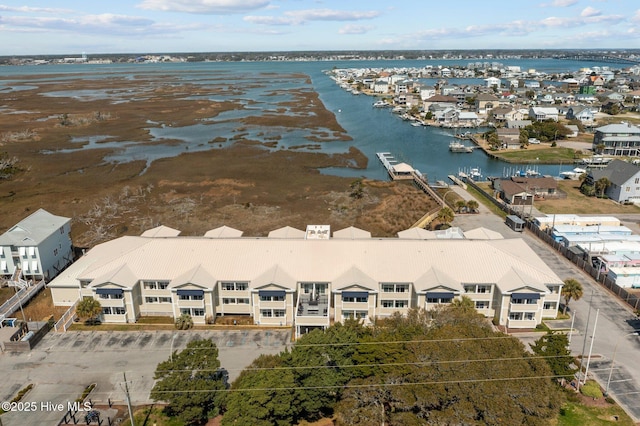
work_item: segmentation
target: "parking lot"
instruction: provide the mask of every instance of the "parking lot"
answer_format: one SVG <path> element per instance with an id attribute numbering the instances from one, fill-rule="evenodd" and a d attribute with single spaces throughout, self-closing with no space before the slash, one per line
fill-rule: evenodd
<path id="1" fill-rule="evenodd" d="M 109 399 L 117 404 L 125 402 L 124 379 L 125 373 L 133 406 L 150 403 L 149 394 L 154 383 L 153 376 L 158 363 L 168 359 L 172 350 L 181 350 L 193 339 L 211 339 L 217 344 L 222 368 L 228 369 L 230 382 L 234 380 L 245 367 L 261 354 L 277 354 L 291 343 L 291 330 L 276 329 L 272 330 L 234 329 L 227 331 L 140 331 L 124 332 L 106 331 L 50 333 L 29 353 L 17 354 L 7 353 L 0 355 L 0 369 L 2 373 L 2 384 L 0 388 L 0 401 L 7 401 L 28 384 L 33 383 L 35 387 L 23 398 L 23 402 L 36 402 L 37 409 L 30 412 L 8 412 L 2 416 L 2 426 L 56 424 L 64 413 L 47 408 L 61 403 L 65 406 L 80 396 L 86 387 L 94 382 L 97 386 L 90 396 L 95 403 L 106 403 Z M 41 405 L 49 402 L 53 405 Z"/>

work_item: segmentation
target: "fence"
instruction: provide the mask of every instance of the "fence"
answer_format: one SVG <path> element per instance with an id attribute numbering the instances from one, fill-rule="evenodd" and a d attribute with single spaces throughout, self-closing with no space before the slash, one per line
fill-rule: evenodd
<path id="1" fill-rule="evenodd" d="M 59 320 L 55 323 L 54 328 L 56 332 L 65 332 L 71 325 L 76 317 L 76 313 L 75 310 L 79 300 L 77 300 L 62 316 Z"/>
<path id="2" fill-rule="evenodd" d="M 594 267 L 581 255 L 570 250 L 562 244 L 556 241 L 547 233 L 539 229 L 531 222 L 527 222 L 527 226 L 530 231 L 540 239 L 549 245 L 593 278 L 598 283 L 607 289 L 635 310 L 640 309 L 640 296 L 632 293 L 617 285 L 614 280 L 599 271 L 598 268 Z"/>
<path id="3" fill-rule="evenodd" d="M 601 273 L 579 254 L 572 251 L 560 243 L 556 242 L 549 234 L 539 229 L 531 222 L 528 214 L 522 210 L 518 210 L 495 198 L 480 187 L 471 178 L 464 181 L 499 208 L 507 213 L 516 215 L 526 221 L 526 226 L 531 232 L 581 269 L 592 277 L 598 283 L 607 289 L 635 310 L 640 309 L 640 296 L 629 292 L 615 283 L 616 282 L 606 275 Z"/>
<path id="4" fill-rule="evenodd" d="M 21 305 L 23 305 L 36 295 L 45 285 L 45 282 L 46 281 L 42 280 L 35 285 L 22 287 L 19 291 L 0 307 L 0 316 L 7 316 L 11 315 L 19 309 Z"/>

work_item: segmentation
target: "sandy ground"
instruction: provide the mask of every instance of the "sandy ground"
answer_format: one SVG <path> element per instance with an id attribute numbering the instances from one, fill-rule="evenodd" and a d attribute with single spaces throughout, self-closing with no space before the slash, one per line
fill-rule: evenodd
<path id="1" fill-rule="evenodd" d="M 317 168 L 331 166 L 366 167 L 367 158 L 356 149 L 347 149 L 349 137 L 313 91 L 302 88 L 285 91 L 290 100 L 281 102 L 276 111 L 240 120 L 235 125 L 237 134 L 230 140 L 211 137 L 210 144 L 226 143 L 225 147 L 199 152 L 185 151 L 178 156 L 154 161 L 146 170 L 146 162 L 106 163 L 102 159 L 114 149 L 108 148 L 62 153 L 46 153 L 78 146 L 73 138 L 110 134 L 112 140 L 147 145 L 155 143 L 149 135 L 150 122 L 176 127 L 199 123 L 223 112 L 243 108 L 240 101 L 213 102 L 210 98 L 233 89 L 222 85 L 196 86 L 182 80 L 150 76 L 132 79 L 118 78 L 91 79 L 80 76 L 60 81 L 51 76 L 35 76 L 3 85 L 35 85 L 30 89 L 4 93 L 0 101 L 0 152 L 17 160 L 18 171 L 8 179 L 0 180 L 0 232 L 39 208 L 44 208 L 55 214 L 73 218 L 72 235 L 75 245 L 86 247 L 121 235 L 135 235 L 160 224 L 181 230 L 183 235 L 200 235 L 223 224 L 239 229 L 251 236 L 265 235 L 271 230 L 288 225 L 303 229 L 308 224 L 330 224 L 334 230 L 353 225 L 368 229 L 376 236 L 390 236 L 408 227 L 434 206 L 433 201 L 408 184 L 364 182 L 362 199 L 350 196 L 353 179 L 321 175 Z M 247 126 L 259 126 L 272 135 L 274 131 L 311 130 L 311 135 L 300 146 L 325 143 L 344 144 L 343 153 L 330 155 L 293 149 L 272 149 L 279 141 L 258 141 L 247 139 L 244 131 Z M 107 93 L 107 97 L 78 97 L 77 93 Z M 286 78 L 308 83 L 308 76 L 291 74 Z M 245 89 L 261 83 L 246 81 Z M 239 100 L 245 92 L 234 87 Z M 55 91 L 58 96 L 43 96 Z M 128 101 L 115 102 L 114 97 Z"/>

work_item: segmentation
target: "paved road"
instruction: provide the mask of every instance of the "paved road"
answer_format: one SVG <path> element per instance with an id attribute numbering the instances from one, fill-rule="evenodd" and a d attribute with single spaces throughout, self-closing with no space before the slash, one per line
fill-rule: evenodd
<path id="1" fill-rule="evenodd" d="M 453 226 L 458 226 L 466 231 L 481 226 L 499 232 L 506 238 L 522 237 L 529 245 L 561 279 L 574 278 L 583 284 L 584 298 L 570 303 L 570 310 L 575 316 L 574 329 L 578 332 L 573 335 L 570 347 L 574 355 L 581 355 L 585 346 L 585 360 L 591 346 L 591 337 L 594 336 L 593 341 L 592 360 L 589 366 L 589 375 L 596 378 L 602 386 L 606 386 L 610 372 L 613 372 L 609 389 L 610 393 L 636 421 L 640 421 L 640 364 L 637 359 L 640 352 L 640 337 L 631 334 L 640 331 L 640 321 L 633 314 L 630 308 L 574 265 L 527 231 L 521 234 L 513 231 L 506 226 L 501 218 L 490 213 L 481 203 L 480 215 L 457 215 L 453 222 Z M 624 224 L 640 234 L 640 215 L 618 215 Z M 453 189 L 466 199 L 472 198 L 467 192 L 458 187 Z M 595 334 L 593 330 L 596 313 L 599 308 L 599 313 Z M 615 356 L 614 369 L 610 368 L 616 345 L 618 346 Z M 587 332 L 587 320 L 590 308 L 589 328 Z M 527 344 L 533 339 L 523 339 Z"/>
<path id="2" fill-rule="evenodd" d="M 36 404 L 36 410 L 28 413 L 8 412 L 1 417 L 2 426 L 56 425 L 63 413 L 41 405 L 50 401 L 54 407 L 62 403 L 66 412 L 67 403 L 73 401 L 82 394 L 86 386 L 96 382 L 97 387 L 91 394 L 92 400 L 99 404 L 110 399 L 121 405 L 125 400 L 123 372 L 127 377 L 133 405 L 150 403 L 149 394 L 154 382 L 153 375 L 158 363 L 169 358 L 171 349 L 180 350 L 191 340 L 204 338 L 213 340 L 218 346 L 221 366 L 229 370 L 230 382 L 260 354 L 275 354 L 281 352 L 291 340 L 291 332 L 282 330 L 255 330 L 233 331 L 211 331 L 101 332 L 68 332 L 64 334 L 49 333 L 29 354 L 13 354 L 7 353 L 0 355 L 0 369 L 2 376 L 0 387 L 0 401 L 8 401 L 21 389 L 30 383 L 36 384 L 22 401 Z"/>

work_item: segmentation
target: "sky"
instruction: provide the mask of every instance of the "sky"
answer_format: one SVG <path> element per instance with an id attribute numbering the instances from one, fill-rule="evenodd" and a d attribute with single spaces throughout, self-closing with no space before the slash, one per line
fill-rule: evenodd
<path id="1" fill-rule="evenodd" d="M 130 53 L 338 50 L 419 50 L 474 49 L 640 48 L 640 0 L 406 0 L 174 0 L 0 0 L 0 55 L 8 55 Z"/>

